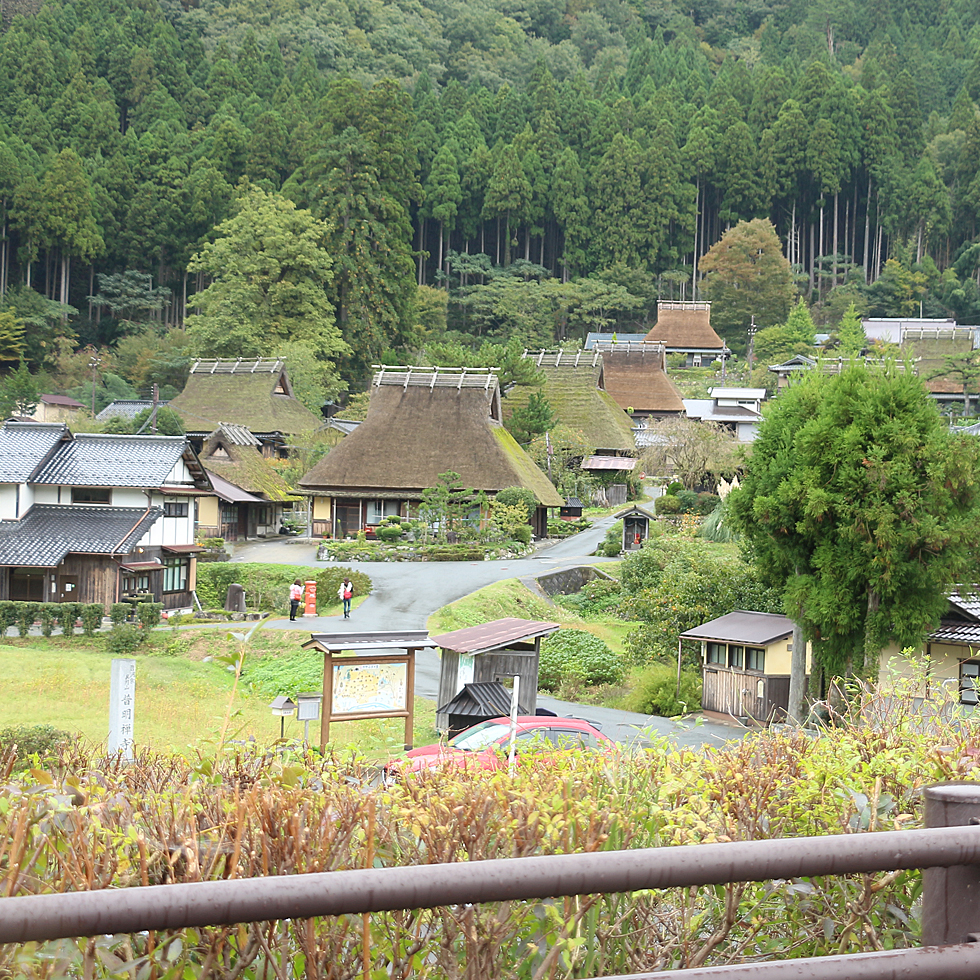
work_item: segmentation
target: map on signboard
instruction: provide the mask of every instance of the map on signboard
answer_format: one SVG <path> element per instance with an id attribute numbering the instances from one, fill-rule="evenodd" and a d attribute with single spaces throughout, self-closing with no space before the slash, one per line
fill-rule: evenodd
<path id="1" fill-rule="evenodd" d="M 332 714 L 343 714 L 406 710 L 407 665 L 403 663 L 365 664 L 347 664 L 335 662 L 333 666 L 333 683 Z"/>

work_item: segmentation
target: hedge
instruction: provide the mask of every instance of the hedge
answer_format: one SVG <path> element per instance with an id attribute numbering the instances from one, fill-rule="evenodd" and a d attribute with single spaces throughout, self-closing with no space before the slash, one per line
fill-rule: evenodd
<path id="1" fill-rule="evenodd" d="M 55 623 L 60 627 L 63 635 L 74 635 L 76 621 L 81 617 L 83 624 L 83 631 L 86 636 L 92 636 L 101 626 L 104 609 L 101 603 L 84 604 L 74 602 L 50 603 L 5 600 L 0 602 L 0 638 L 5 637 L 9 629 L 16 624 L 20 637 L 26 637 L 35 623 L 40 622 L 42 636 L 51 637 Z"/>
<path id="2" fill-rule="evenodd" d="M 316 581 L 318 612 L 338 603 L 337 592 L 346 574 L 352 580 L 354 597 L 369 594 L 373 588 L 370 578 L 362 572 L 341 568 L 316 568 L 256 563 L 210 563 L 198 568 L 196 591 L 202 606 L 207 609 L 220 609 L 224 607 L 228 586 L 235 582 L 244 586 L 247 605 L 253 609 L 283 613 L 288 612 L 290 586 L 297 577 L 304 583 L 310 580 Z"/>

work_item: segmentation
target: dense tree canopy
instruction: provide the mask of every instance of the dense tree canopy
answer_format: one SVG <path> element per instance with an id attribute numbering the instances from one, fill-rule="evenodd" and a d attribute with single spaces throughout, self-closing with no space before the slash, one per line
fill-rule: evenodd
<path id="1" fill-rule="evenodd" d="M 980 515 L 980 491 L 977 484 L 978 446 L 975 437 L 951 433 L 921 381 L 899 363 L 876 369 L 854 364 L 833 377 L 813 370 L 779 396 L 772 406 L 753 445 L 741 486 L 726 498 L 732 522 L 745 537 L 762 573 L 776 586 L 786 583 L 785 609 L 813 643 L 818 666 L 828 672 L 876 673 L 878 653 L 888 642 L 917 646 L 945 610 L 947 591 L 959 582 L 976 580 L 975 528 Z"/>

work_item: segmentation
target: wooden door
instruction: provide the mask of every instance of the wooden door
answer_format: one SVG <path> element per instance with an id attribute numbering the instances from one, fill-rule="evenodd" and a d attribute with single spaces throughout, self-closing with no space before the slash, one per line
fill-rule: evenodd
<path id="1" fill-rule="evenodd" d="M 59 574 L 57 578 L 58 596 L 57 601 L 61 602 L 70 601 L 78 601 L 78 575 L 71 575 Z"/>

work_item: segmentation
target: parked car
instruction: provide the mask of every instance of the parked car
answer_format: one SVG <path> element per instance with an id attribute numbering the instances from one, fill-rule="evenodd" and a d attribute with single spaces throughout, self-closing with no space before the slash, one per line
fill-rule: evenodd
<path id="1" fill-rule="evenodd" d="M 478 723 L 448 740 L 413 749 L 388 764 L 387 773 L 390 778 L 406 773 L 446 766 L 492 770 L 504 768 L 508 765 L 511 720 L 505 716 Z M 557 752 L 585 749 L 611 751 L 616 743 L 597 728 L 583 719 L 536 716 L 518 716 L 516 729 L 515 754 L 520 758 L 549 756 Z"/>

